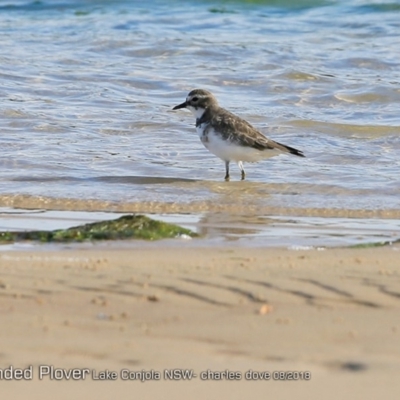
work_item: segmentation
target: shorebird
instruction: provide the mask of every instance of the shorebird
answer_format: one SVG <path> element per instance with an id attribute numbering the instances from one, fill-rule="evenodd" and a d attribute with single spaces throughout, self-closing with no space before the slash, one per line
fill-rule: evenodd
<path id="1" fill-rule="evenodd" d="M 230 180 L 229 166 L 231 161 L 236 162 L 241 170 L 241 179 L 244 180 L 246 175 L 242 162 L 255 162 L 283 153 L 289 153 L 301 157 L 305 157 L 303 152 L 294 148 L 269 139 L 260 132 L 245 120 L 239 117 L 219 106 L 218 101 L 212 93 L 203 89 L 194 89 L 187 96 L 184 102 L 174 107 L 173 110 L 186 108 L 192 112 L 196 119 L 196 129 L 202 143 L 209 151 L 224 161 L 226 171 L 225 180 Z"/>

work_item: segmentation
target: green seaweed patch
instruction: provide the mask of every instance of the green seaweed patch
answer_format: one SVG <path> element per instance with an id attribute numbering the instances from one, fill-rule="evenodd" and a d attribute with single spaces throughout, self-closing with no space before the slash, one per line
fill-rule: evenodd
<path id="1" fill-rule="evenodd" d="M 6 231 L 0 232 L 0 243 L 4 243 L 20 241 L 61 242 L 76 242 L 100 240 L 114 240 L 129 239 L 133 238 L 137 239 L 154 240 L 179 237 L 181 235 L 187 235 L 191 237 L 195 237 L 199 235 L 187 229 L 161 221 L 157 221 L 142 215 L 126 215 L 117 219 L 92 223 L 70 228 L 50 231 L 35 231 L 13 232 Z"/>
<path id="2" fill-rule="evenodd" d="M 372 248 L 379 247 L 390 246 L 397 243 L 400 243 L 400 239 L 393 241 L 369 242 L 367 243 L 362 243 L 354 245 L 349 246 L 347 247 L 355 249 L 358 248 Z"/>

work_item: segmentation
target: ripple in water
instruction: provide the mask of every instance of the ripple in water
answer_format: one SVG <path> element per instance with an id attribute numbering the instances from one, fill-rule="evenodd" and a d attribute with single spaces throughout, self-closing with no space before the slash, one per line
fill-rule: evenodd
<path id="1" fill-rule="evenodd" d="M 398 106 L 400 98 L 398 44 L 400 22 L 398 3 L 373 3 L 361 0 L 333 2 L 321 1 L 293 2 L 261 1 L 257 2 L 233 1 L 216 6 L 207 1 L 181 4 L 162 0 L 144 4 L 126 1 L 56 1 L 28 2 L 20 0 L 0 7 L 0 32 L 2 36 L 0 107 L 1 155 L 0 205 L 86 209 L 148 209 L 191 210 L 255 210 L 289 215 L 294 213 L 318 215 L 364 213 L 374 216 L 398 215 L 400 197 L 399 150 L 400 117 Z M 193 87 L 203 87 L 214 92 L 222 105 L 250 121 L 268 136 L 303 150 L 307 157 L 303 160 L 282 156 L 247 166 L 248 182 L 223 182 L 223 163 L 205 150 L 197 138 L 190 113 L 170 111 Z M 241 175 L 233 166 L 232 177 Z"/>

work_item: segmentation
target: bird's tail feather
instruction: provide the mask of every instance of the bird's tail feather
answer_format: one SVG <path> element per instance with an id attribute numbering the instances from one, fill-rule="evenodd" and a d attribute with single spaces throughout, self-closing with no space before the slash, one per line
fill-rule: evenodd
<path id="1" fill-rule="evenodd" d="M 285 152 L 301 157 L 305 157 L 305 156 L 302 151 L 299 150 L 289 146 L 282 144 L 278 142 L 274 142 L 278 145 L 277 148 Z"/>

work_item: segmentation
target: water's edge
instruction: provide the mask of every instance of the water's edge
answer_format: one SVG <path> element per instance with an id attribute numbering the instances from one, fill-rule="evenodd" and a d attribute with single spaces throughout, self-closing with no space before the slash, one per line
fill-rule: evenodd
<path id="1" fill-rule="evenodd" d="M 147 214 L 154 219 L 175 224 L 191 230 L 200 235 L 201 239 L 194 239 L 197 244 L 225 246 L 234 243 L 242 246 L 283 247 L 298 249 L 311 247 L 316 248 L 359 245 L 378 242 L 394 242 L 400 238 L 400 221 L 393 219 L 372 219 L 309 217 L 283 217 L 256 215 L 245 215 L 220 212 L 215 213 L 187 214 Z M 125 213 L 104 212 L 29 210 L 5 208 L 0 208 L 0 231 L 20 231 L 41 229 L 46 230 L 66 229 L 89 223 L 114 219 L 119 217 Z M 24 245 L 18 244 L 12 245 L 1 245 L 1 250 L 32 248 L 32 245 Z M 116 241 L 115 246 L 125 246 L 129 244 Z M 174 245 L 182 245 L 182 239 L 177 239 Z"/>

